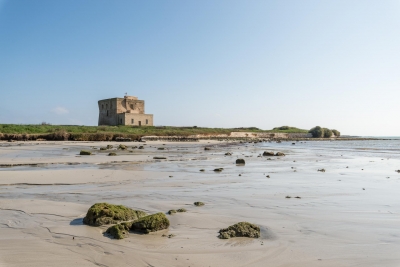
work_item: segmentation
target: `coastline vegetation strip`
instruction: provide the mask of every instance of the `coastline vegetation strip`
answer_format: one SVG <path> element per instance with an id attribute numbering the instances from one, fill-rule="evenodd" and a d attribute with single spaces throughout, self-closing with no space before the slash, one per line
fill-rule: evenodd
<path id="1" fill-rule="evenodd" d="M 0 140 L 35 140 L 39 139 L 52 140 L 96 141 L 111 141 L 118 137 L 129 138 L 133 140 L 137 140 L 144 136 L 176 136 L 205 135 L 212 135 L 229 134 L 233 132 L 276 133 L 306 133 L 309 131 L 293 127 L 285 126 L 275 128 L 271 130 L 263 130 L 255 127 L 229 128 L 207 128 L 194 126 L 190 127 L 156 126 L 148 126 L 144 127 L 132 126 L 89 126 L 67 125 L 51 125 L 47 124 L 35 125 L 0 124 Z"/>

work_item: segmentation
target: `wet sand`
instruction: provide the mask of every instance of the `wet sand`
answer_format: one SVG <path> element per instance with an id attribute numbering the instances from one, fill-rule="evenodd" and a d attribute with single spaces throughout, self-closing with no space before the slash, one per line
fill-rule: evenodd
<path id="1" fill-rule="evenodd" d="M 366 153 L 345 150 L 313 148 L 311 144 L 266 143 L 246 144 L 206 141 L 191 143 L 146 142 L 144 150 L 116 151 L 117 157 L 106 156 L 109 152 L 95 149 L 111 143 L 115 147 L 120 143 L 88 142 L 0 142 L 0 163 L 15 166 L 0 168 L 0 266 L 227 266 L 400 266 L 400 196 L 400 174 L 395 172 L 400 166 L 400 158 L 389 153 Z M 102 235 L 107 227 L 92 227 L 81 224 L 87 210 L 95 202 L 121 204 L 150 213 L 165 212 L 171 209 L 185 208 L 189 212 L 167 215 L 172 225 L 169 229 L 145 235 L 131 234 L 124 240 L 114 240 Z M 261 239 L 238 238 L 223 240 L 217 238 L 218 230 L 241 221 L 247 221 L 258 225 L 262 228 Z M 285 152 L 286 157 L 258 157 L 264 150 Z M 78 156 L 81 149 L 90 149 L 96 154 L 91 156 Z M 246 166 L 235 166 L 236 158 L 245 158 Z M 194 201 L 201 201 L 206 204 L 202 207 L 193 206 Z M 129 147 L 143 145 L 143 143 L 122 143 Z M 166 156 L 167 160 L 153 160 L 155 156 Z M 221 167 L 225 169 L 218 174 L 212 170 Z M 232 152 L 233 156 L 225 156 L 225 152 Z M 173 233 L 173 238 L 162 237 Z M 327 172 L 317 172 L 324 167 Z M 205 151 L 206 146 L 212 149 Z"/>

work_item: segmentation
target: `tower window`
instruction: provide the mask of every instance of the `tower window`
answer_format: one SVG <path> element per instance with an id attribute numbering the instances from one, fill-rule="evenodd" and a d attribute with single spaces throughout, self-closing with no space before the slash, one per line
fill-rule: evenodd
<path id="1" fill-rule="evenodd" d="M 104 104 L 102 104 L 102 109 L 104 109 Z"/>
<path id="2" fill-rule="evenodd" d="M 131 124 L 134 124 L 134 119 L 131 119 Z"/>
<path id="3" fill-rule="evenodd" d="M 146 119 L 146 124 L 148 124 L 148 119 Z"/>
<path id="4" fill-rule="evenodd" d="M 107 111 L 107 117 L 109 114 L 108 109 Z"/>

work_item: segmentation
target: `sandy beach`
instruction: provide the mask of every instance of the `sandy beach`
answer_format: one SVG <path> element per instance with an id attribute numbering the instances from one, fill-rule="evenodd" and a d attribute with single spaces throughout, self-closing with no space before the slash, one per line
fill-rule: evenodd
<path id="1" fill-rule="evenodd" d="M 315 142 L 249 143 L 206 141 L 188 143 L 149 141 L 145 143 L 126 142 L 127 150 L 116 150 L 119 142 L 0 142 L 0 217 L 0 266 L 245 266 L 400 266 L 400 200 L 400 174 L 394 171 L 400 169 L 400 153 L 396 150 L 372 148 L 362 145 L 337 142 Z M 169 229 L 142 235 L 132 233 L 124 240 L 115 240 L 104 235 L 107 226 L 93 227 L 82 224 L 82 220 L 90 206 L 98 202 L 120 204 L 149 213 L 166 212 L 171 209 L 186 208 L 187 212 L 167 216 L 171 224 Z M 217 238 L 220 229 L 242 221 L 257 224 L 261 229 L 261 238 L 235 238 L 224 240 Z M 284 152 L 284 157 L 262 157 L 263 151 Z M 79 152 L 84 149 L 92 151 L 93 155 L 80 157 Z M 245 158 L 246 164 L 240 167 L 234 163 L 237 158 Z M 114 146 L 113 150 L 100 151 L 99 148 L 109 144 Z M 206 204 L 201 207 L 193 206 L 194 201 L 201 201 Z M 109 151 L 116 152 L 117 156 L 108 156 Z M 214 172 L 214 168 L 224 168 L 222 172 Z M 131 149 L 142 144 L 145 149 Z M 153 157 L 167 157 L 161 161 Z M 162 235 L 174 234 L 170 239 Z M 232 156 L 224 156 L 227 151 Z"/>

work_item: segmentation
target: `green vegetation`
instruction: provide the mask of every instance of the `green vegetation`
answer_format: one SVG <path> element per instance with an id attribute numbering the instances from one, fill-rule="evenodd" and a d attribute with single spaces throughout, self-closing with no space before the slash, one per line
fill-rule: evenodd
<path id="1" fill-rule="evenodd" d="M 309 130 L 309 134 L 310 132 L 314 138 L 331 138 L 333 134 L 337 137 L 341 136 L 340 135 L 340 132 L 336 130 L 331 130 L 327 128 L 323 128 L 319 126 L 317 126 Z"/>
<path id="2" fill-rule="evenodd" d="M 161 213 L 158 213 L 141 218 L 134 222 L 132 224 L 131 230 L 147 233 L 153 232 L 161 230 L 166 229 L 168 228 L 170 224 L 168 218 L 164 215 L 166 214 L 159 212 Z"/>
<path id="3" fill-rule="evenodd" d="M 282 126 L 280 127 L 276 127 L 269 131 L 269 132 L 284 133 L 306 133 L 309 131 L 302 129 L 301 129 L 294 127 L 286 126 Z"/>
<path id="4" fill-rule="evenodd" d="M 221 239 L 228 239 L 234 237 L 242 237 L 259 238 L 260 236 L 260 228 L 256 225 L 246 222 L 239 222 L 239 223 L 232 225 L 225 229 L 221 229 L 219 232 L 219 236 L 217 236 Z"/>
<path id="5" fill-rule="evenodd" d="M 340 132 L 337 130 L 333 129 L 332 131 L 333 133 L 336 137 L 340 137 Z"/>
<path id="6" fill-rule="evenodd" d="M 87 213 L 85 218 L 83 219 L 83 223 L 93 226 L 100 226 L 106 224 L 112 224 L 124 221 L 136 220 L 137 219 L 143 217 L 147 215 L 145 212 L 131 209 L 126 207 L 122 205 L 114 205 L 106 203 L 96 203 L 90 207 Z"/>
<path id="7" fill-rule="evenodd" d="M 119 137 L 124 138 L 129 138 L 132 140 L 137 140 L 144 136 L 185 136 L 201 134 L 206 135 L 230 134 L 232 132 L 250 132 L 281 133 L 307 133 L 307 130 L 300 129 L 293 127 L 284 126 L 275 128 L 271 130 L 262 130 L 256 127 L 242 128 L 212 128 L 190 127 L 180 127 L 164 126 L 160 127 L 150 126 L 145 127 L 129 126 L 87 126 L 65 125 L 50 125 L 46 124 L 40 125 L 27 125 L 5 124 L 0 124 L 0 138 L 5 139 L 28 140 L 44 139 L 49 140 L 63 140 L 86 141 L 112 141 Z"/>

